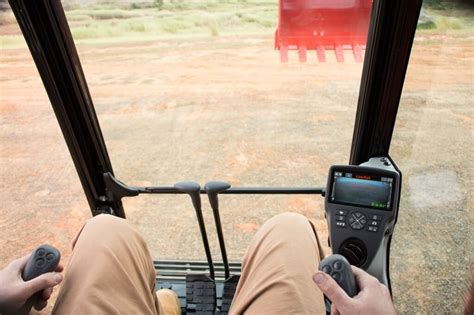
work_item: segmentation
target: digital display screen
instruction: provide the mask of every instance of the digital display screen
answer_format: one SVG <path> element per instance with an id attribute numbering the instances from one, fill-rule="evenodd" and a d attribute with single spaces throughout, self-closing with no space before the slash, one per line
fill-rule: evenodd
<path id="1" fill-rule="evenodd" d="M 331 202 L 335 203 L 359 206 L 383 210 L 390 210 L 392 194 L 393 178 L 366 174 L 358 174 L 346 172 L 336 172 L 334 174 L 333 185 L 330 198 Z"/>

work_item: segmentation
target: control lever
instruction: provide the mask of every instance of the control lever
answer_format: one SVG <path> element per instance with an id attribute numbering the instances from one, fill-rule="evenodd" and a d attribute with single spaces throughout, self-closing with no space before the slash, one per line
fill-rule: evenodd
<path id="1" fill-rule="evenodd" d="M 45 273 L 52 272 L 58 267 L 61 256 L 60 252 L 55 248 L 49 245 L 44 244 L 38 247 L 31 255 L 22 273 L 22 277 L 24 281 L 28 281 L 33 279 Z M 17 314 L 24 315 L 28 314 L 38 299 L 41 292 L 37 292 L 28 299 L 18 312 Z"/>
<path id="2" fill-rule="evenodd" d="M 344 256 L 337 254 L 329 256 L 322 260 L 319 265 L 319 269 L 332 277 L 338 284 L 348 295 L 349 297 L 353 297 L 357 295 L 358 291 L 353 273 L 350 264 Z"/>
<path id="3" fill-rule="evenodd" d="M 215 280 L 214 266 L 213 263 L 208 239 L 203 216 L 201 204 L 200 191 L 200 185 L 195 182 L 179 182 L 174 185 L 175 189 L 181 192 L 189 194 L 191 198 L 196 214 L 204 247 L 206 256 L 208 262 L 210 274 L 210 279 Z"/>
<path id="4" fill-rule="evenodd" d="M 225 279 L 228 279 L 230 276 L 230 270 L 226 251 L 224 237 L 219 213 L 218 196 L 219 193 L 228 189 L 232 186 L 229 183 L 217 181 L 211 181 L 206 183 L 204 188 L 208 196 L 211 207 L 213 211 L 214 219 L 218 236 L 219 243 L 224 266 L 225 274 Z"/>
<path id="5" fill-rule="evenodd" d="M 240 277 L 239 275 L 230 275 L 230 270 L 226 251 L 224 237 L 220 218 L 218 200 L 218 194 L 232 187 L 229 183 L 217 181 L 207 182 L 204 188 L 208 196 L 211 207 L 213 211 L 214 218 L 224 266 L 225 276 L 221 307 L 220 308 L 220 313 L 224 315 L 229 313 L 230 308 Z"/>

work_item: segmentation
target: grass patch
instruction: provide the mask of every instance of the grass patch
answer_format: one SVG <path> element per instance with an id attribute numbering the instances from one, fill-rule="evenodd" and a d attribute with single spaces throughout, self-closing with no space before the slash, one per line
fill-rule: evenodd
<path id="1" fill-rule="evenodd" d="M 424 1 L 420 14 L 417 27 L 420 30 L 433 30 L 440 31 L 463 30 L 468 30 L 474 28 L 474 5 L 469 6 L 462 2 L 438 0 L 434 0 L 430 1 Z"/>
<path id="2" fill-rule="evenodd" d="M 174 34 L 184 32 L 187 30 L 194 29 L 195 25 L 192 21 L 178 20 L 171 20 L 166 23 L 165 23 L 161 26 L 164 32 Z"/>
<path id="3" fill-rule="evenodd" d="M 437 27 L 435 22 L 433 21 L 427 21 L 423 22 L 419 22 L 417 26 L 417 29 L 424 30 L 429 30 L 436 29 Z"/>
<path id="4" fill-rule="evenodd" d="M 84 14 L 70 14 L 72 15 L 68 15 L 68 22 L 75 22 L 92 21 L 93 19 L 90 15 Z"/>
<path id="5" fill-rule="evenodd" d="M 424 30 L 436 30 L 440 31 L 457 30 L 464 30 L 472 28 L 474 22 L 474 18 L 459 17 L 444 15 L 423 13 L 420 16 L 417 27 L 417 29 Z"/>
<path id="6" fill-rule="evenodd" d="M 148 36 L 157 38 L 166 37 L 170 35 L 201 36 L 218 36 L 222 34 L 268 33 L 273 30 L 277 23 L 278 13 L 278 6 L 276 2 L 262 3 L 248 3 L 237 0 L 224 2 L 220 0 L 211 1 L 181 2 L 167 2 L 158 8 L 134 9 L 119 9 L 107 10 L 102 6 L 84 9 L 77 9 L 67 12 L 74 38 L 78 40 L 95 39 L 113 37 L 128 37 L 138 35 Z"/>
<path id="7" fill-rule="evenodd" d="M 253 34 L 272 35 L 278 21 L 278 1 L 265 2 L 254 0 L 199 0 L 187 1 L 176 0 L 172 3 L 167 0 L 159 7 L 149 7 L 153 2 L 138 5 L 124 4 L 119 6 L 111 4 L 100 4 L 87 7 L 77 7 L 66 11 L 67 16 L 74 39 L 80 42 L 116 42 L 132 40 L 169 38 L 174 36 L 185 37 L 227 36 L 232 35 Z M 429 5 L 424 5 L 417 28 L 424 31 L 439 30 L 468 31 L 474 24 L 471 10 L 467 12 L 459 9 L 436 9 L 439 5 L 439 1 Z M 3 35 L 0 42 L 4 48 L 17 45 L 21 40 Z M 1 14 L 0 23 L 12 23 L 13 16 Z"/>
<path id="8" fill-rule="evenodd" d="M 440 17 L 436 19 L 436 25 L 437 29 L 446 30 L 459 30 L 465 28 L 465 24 L 464 21 L 458 18 L 452 17 Z"/>
<path id="9" fill-rule="evenodd" d="M 126 19 L 139 16 L 139 10 L 110 9 L 80 9 L 76 10 L 72 10 L 67 12 L 68 20 L 78 21 L 85 20 L 97 20 L 120 19 Z"/>

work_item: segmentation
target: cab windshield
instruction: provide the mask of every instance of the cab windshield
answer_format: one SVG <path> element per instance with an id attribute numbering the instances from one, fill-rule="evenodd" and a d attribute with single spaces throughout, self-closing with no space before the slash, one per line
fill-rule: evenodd
<path id="1" fill-rule="evenodd" d="M 333 28 L 342 22 L 330 13 L 337 9 L 356 34 L 365 38 L 370 19 L 371 1 L 338 1 L 339 7 L 332 1 L 315 1 L 325 13 L 324 19 L 311 19 L 312 6 L 293 8 L 276 1 L 232 0 L 156 1 L 138 2 L 62 1 L 81 62 L 116 178 L 125 183 L 136 186 L 171 186 L 180 181 L 191 180 L 203 185 L 210 180 L 226 181 L 234 187 L 325 187 L 330 165 L 348 164 L 363 68 L 364 42 L 325 42 L 318 46 L 291 43 L 288 37 L 344 35 L 344 30 Z M 403 313 L 448 313 L 462 309 L 463 280 L 474 248 L 472 233 L 472 189 L 470 175 L 474 170 L 472 129 L 474 8 L 466 1 L 430 0 L 423 4 L 389 153 L 403 172 L 400 213 L 390 253 L 390 264 L 396 309 Z M 0 169 L 2 206 L 0 210 L 0 266 L 5 264 L 41 243 L 54 243 L 59 248 L 68 248 L 85 220 L 91 216 L 88 203 L 36 67 L 13 14 L 7 9 L 0 12 Z M 205 260 L 201 239 L 191 201 L 184 195 L 145 195 L 122 199 L 127 218 L 144 234 L 154 259 Z M 223 195 L 218 198 L 229 260 L 240 261 L 250 240 L 260 225 L 275 214 L 288 211 L 302 213 L 314 223 L 326 252 L 330 252 L 323 199 L 313 195 Z M 218 243 L 209 205 L 203 198 L 203 208 L 214 257 L 219 257 Z M 316 25 L 323 20 L 330 21 L 318 27 L 323 32 L 307 34 L 307 25 Z M 64 251 L 63 256 L 66 262 L 71 252 Z"/>

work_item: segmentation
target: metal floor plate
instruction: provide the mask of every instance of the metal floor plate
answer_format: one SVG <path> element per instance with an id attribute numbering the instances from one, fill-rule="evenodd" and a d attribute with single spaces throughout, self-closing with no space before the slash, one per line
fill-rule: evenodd
<path id="1" fill-rule="evenodd" d="M 154 266 L 156 274 L 156 290 L 164 288 L 170 289 L 177 293 L 183 314 L 185 314 L 187 309 L 186 288 L 186 275 L 191 274 L 209 274 L 209 269 L 206 261 L 186 261 L 164 260 L 157 261 L 154 261 Z M 224 266 L 222 262 L 214 263 L 216 283 L 216 301 L 218 313 L 222 309 L 224 290 Z M 239 276 L 241 272 L 241 262 L 229 262 L 230 274 Z M 228 301 L 224 302 L 224 313 L 228 310 Z M 225 299 L 229 299 L 228 293 Z M 228 284 L 225 288 L 229 288 Z"/>

